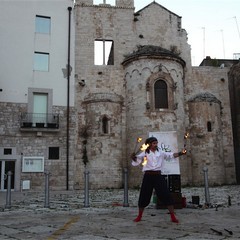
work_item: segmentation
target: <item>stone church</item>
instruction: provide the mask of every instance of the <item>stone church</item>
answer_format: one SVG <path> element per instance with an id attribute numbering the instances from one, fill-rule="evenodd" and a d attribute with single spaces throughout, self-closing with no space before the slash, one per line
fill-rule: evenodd
<path id="1" fill-rule="evenodd" d="M 134 0 L 116 0 L 114 6 L 106 3 L 94 4 L 94 0 L 71 0 L 42 2 L 31 0 L 27 9 L 23 3 L 7 1 L 1 3 L 1 21 L 5 27 L 2 35 L 0 75 L 1 84 L 0 93 L 0 191 L 6 191 L 6 175 L 8 170 L 12 170 L 12 190 L 44 190 L 44 173 L 50 172 L 50 186 L 52 190 L 84 189 L 84 174 L 89 171 L 89 185 L 90 189 L 111 188 L 122 188 L 124 184 L 124 173 L 127 169 L 129 188 L 139 187 L 142 177 L 141 168 L 131 166 L 130 154 L 139 148 L 149 135 L 171 137 L 163 140 L 164 148 L 168 149 L 169 141 L 174 145 L 174 151 L 179 151 L 186 147 L 188 153 L 179 159 L 179 175 L 182 186 L 199 186 L 204 184 L 204 167 L 208 170 L 209 186 L 240 183 L 240 98 L 240 65 L 238 60 L 214 59 L 207 57 L 199 67 L 193 67 L 191 61 L 191 47 L 188 42 L 187 31 L 181 26 L 181 17 L 154 1 L 135 13 Z M 68 18 L 72 25 L 68 29 Z M 38 58 L 46 65 L 39 64 Z M 25 26 L 23 35 L 21 26 Z M 66 65 L 67 56 L 70 63 Z M 67 45 L 67 35 L 70 39 Z M 140 137 L 143 142 L 137 142 Z"/>
<path id="2" fill-rule="evenodd" d="M 116 6 L 105 4 L 93 5 L 93 0 L 77 0 L 75 9 L 76 31 L 75 69 L 76 89 L 76 100 L 75 104 L 78 118 L 77 137 L 75 157 L 80 159 L 84 151 L 88 160 L 87 167 L 91 174 L 91 185 L 95 187 L 121 187 L 123 167 L 129 170 L 129 183 L 131 187 L 137 186 L 141 178 L 141 169 L 132 169 L 129 157 L 133 150 L 138 137 L 147 138 L 150 132 L 176 132 L 179 149 L 185 144 L 188 150 L 187 155 L 180 160 L 181 178 L 182 185 L 202 185 L 204 181 L 203 176 L 203 166 L 208 168 L 209 184 L 214 185 L 236 183 L 236 166 L 235 162 L 229 88 L 229 75 L 230 67 L 215 67 L 211 66 L 191 67 L 191 48 L 187 41 L 187 31 L 181 27 L 181 17 L 172 12 L 154 1 L 139 11 L 134 13 L 134 0 L 116 0 Z M 189 139 L 184 140 L 184 133 L 189 133 Z"/>

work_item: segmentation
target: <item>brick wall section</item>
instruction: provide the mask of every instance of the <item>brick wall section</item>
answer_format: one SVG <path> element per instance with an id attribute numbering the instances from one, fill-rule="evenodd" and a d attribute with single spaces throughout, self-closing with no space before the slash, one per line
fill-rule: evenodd
<path id="1" fill-rule="evenodd" d="M 5 103 L 0 103 L 0 109 L 2 109 L 0 120 L 0 133 L 6 137 L 1 138 L 1 144 L 4 148 L 16 146 L 16 167 L 19 171 L 15 171 L 16 178 L 21 180 L 15 184 L 15 190 L 20 190 L 22 180 L 30 180 L 31 189 L 39 190 L 44 189 L 45 184 L 44 173 L 21 173 L 21 156 L 27 157 L 34 156 L 39 156 L 44 157 L 45 164 L 44 169 L 50 172 L 50 183 L 51 189 L 58 190 L 66 189 L 66 114 L 65 116 L 66 108 L 54 106 L 53 112 L 60 115 L 60 124 L 59 131 L 55 132 L 50 132 L 47 130 L 38 131 L 41 132 L 41 136 L 37 136 L 37 131 L 20 131 L 20 114 L 27 111 L 27 104 Z M 71 189 L 74 184 L 75 166 L 74 155 L 75 137 L 74 133 L 75 125 L 75 114 L 73 108 L 70 111 L 70 136 L 69 147 L 70 145 L 69 154 L 69 185 Z M 60 147 L 60 159 L 52 160 L 48 160 L 48 147 Z"/>

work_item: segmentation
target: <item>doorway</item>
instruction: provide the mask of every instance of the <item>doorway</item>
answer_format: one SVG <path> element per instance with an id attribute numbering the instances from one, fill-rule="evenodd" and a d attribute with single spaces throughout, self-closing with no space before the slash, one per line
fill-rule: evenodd
<path id="1" fill-rule="evenodd" d="M 11 189 L 14 190 L 15 180 L 15 161 L 11 160 L 1 160 L 0 163 L 0 191 L 8 190 L 7 189 L 7 185 L 8 175 L 7 175 L 10 170 L 12 172 L 11 179 Z"/>

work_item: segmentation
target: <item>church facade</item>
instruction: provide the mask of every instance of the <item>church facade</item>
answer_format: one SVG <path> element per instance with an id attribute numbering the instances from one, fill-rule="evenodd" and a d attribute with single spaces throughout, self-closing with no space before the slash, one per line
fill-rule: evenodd
<path id="1" fill-rule="evenodd" d="M 78 113 L 79 118 L 78 128 L 85 126 L 88 131 L 87 145 L 88 160 L 87 166 L 93 178 L 93 185 L 101 187 L 120 187 L 122 183 L 122 169 L 126 167 L 129 171 L 129 180 L 130 186 L 137 186 L 141 178 L 140 169 L 132 169 L 129 157 L 133 150 L 138 137 L 145 139 L 150 132 L 176 132 L 179 151 L 185 144 L 188 149 L 187 156 L 180 160 L 181 178 L 182 184 L 189 185 L 203 185 L 203 167 L 208 167 L 209 181 L 211 185 L 235 183 L 236 179 L 231 116 L 231 111 L 229 102 L 228 79 L 229 66 L 224 68 L 207 66 L 203 67 L 191 67 L 191 50 L 187 40 L 187 32 L 181 27 L 181 17 L 175 14 L 157 3 L 153 2 L 138 12 L 134 12 L 134 1 L 116 0 L 116 6 L 105 4 L 95 6 L 91 0 L 78 0 L 76 6 L 76 82 L 84 80 L 84 87 L 80 83 L 76 90 L 76 104 L 79 108 Z M 79 133 L 78 138 L 79 145 L 84 139 Z M 189 134 L 189 139 L 184 139 L 185 132 Z M 98 54 L 102 56 L 98 62 Z"/>

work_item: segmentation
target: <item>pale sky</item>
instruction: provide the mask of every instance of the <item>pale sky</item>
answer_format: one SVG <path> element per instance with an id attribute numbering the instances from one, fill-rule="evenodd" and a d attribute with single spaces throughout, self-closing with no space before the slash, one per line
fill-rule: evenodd
<path id="1" fill-rule="evenodd" d="M 198 66 L 206 55 L 212 58 L 223 59 L 234 59 L 234 53 L 239 53 L 238 58 L 240 58 L 240 0 L 156 0 L 156 2 L 178 15 L 182 17 L 182 27 L 188 32 L 188 43 L 191 45 L 192 65 Z M 137 11 L 144 7 L 152 2 L 152 0 L 135 0 L 135 7 Z"/>
<path id="2" fill-rule="evenodd" d="M 188 32 L 188 42 L 191 46 L 192 64 L 194 66 L 198 66 L 206 55 L 212 58 L 223 59 L 234 59 L 234 53 L 238 53 L 238 59 L 240 54 L 240 0 L 155 0 L 155 1 L 169 10 L 182 17 L 182 27 Z M 154 0 L 134 0 L 135 7 L 135 11 L 139 10 L 151 3 Z M 115 0 L 106 0 L 106 3 L 115 4 Z M 98 4 L 97 2 L 103 3 L 103 0 L 93 0 Z"/>

